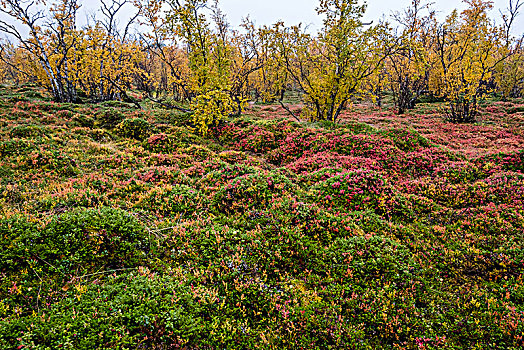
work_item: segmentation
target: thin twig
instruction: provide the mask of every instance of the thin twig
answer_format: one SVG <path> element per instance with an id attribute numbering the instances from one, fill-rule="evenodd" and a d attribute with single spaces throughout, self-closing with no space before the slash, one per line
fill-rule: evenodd
<path id="1" fill-rule="evenodd" d="M 122 271 L 136 270 L 139 268 L 120 268 L 122 269 L 117 269 L 105 271 L 89 274 L 81 276 L 75 277 L 75 279 L 80 279 L 97 275 L 105 274 L 110 273 Z"/>

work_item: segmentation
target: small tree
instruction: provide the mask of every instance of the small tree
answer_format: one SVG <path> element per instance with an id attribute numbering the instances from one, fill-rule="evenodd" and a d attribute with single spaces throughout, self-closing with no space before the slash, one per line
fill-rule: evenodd
<path id="1" fill-rule="evenodd" d="M 244 106 L 248 93 L 247 89 L 250 75 L 261 67 L 257 53 L 254 25 L 247 21 L 243 24 L 244 32 L 232 31 L 216 0 L 209 6 L 207 0 L 188 0 L 183 2 L 176 0 L 137 0 L 137 5 L 141 8 L 143 15 L 142 21 L 153 28 L 155 33 L 143 34 L 149 43 L 148 47 L 150 51 L 169 67 L 170 76 L 169 80 L 177 83 L 185 93 L 190 109 L 174 105 L 169 106 L 177 109 L 192 112 L 193 122 L 200 133 L 206 134 L 211 125 L 215 125 L 232 113 L 240 114 Z M 183 48 L 186 59 L 185 66 L 180 65 L 169 57 L 167 43 Z"/>
<path id="2" fill-rule="evenodd" d="M 489 91 L 485 84 L 491 77 L 495 66 L 506 58 L 495 55 L 502 42 L 502 31 L 493 25 L 488 17 L 487 12 L 492 6 L 490 2 L 481 0 L 467 0 L 468 8 L 459 14 L 456 10 L 451 13 L 442 24 L 436 24 L 434 28 L 435 34 L 433 49 L 433 67 L 430 79 L 430 88 L 435 94 L 445 98 L 448 102 L 446 113 L 448 119 L 453 122 L 473 122 L 478 114 L 478 101 L 486 95 Z"/>
<path id="3" fill-rule="evenodd" d="M 227 42 L 227 25 L 218 11 L 217 2 L 215 5 L 213 18 L 217 26 L 217 31 L 213 31 L 203 11 L 207 5 L 207 0 L 189 0 L 182 4 L 177 0 L 168 2 L 170 9 L 167 15 L 169 26 L 175 35 L 183 40 L 187 52 L 189 67 L 189 85 L 192 93 L 191 100 L 191 109 L 193 113 L 193 122 L 200 133 L 206 134 L 210 126 L 216 125 L 233 111 L 233 102 L 228 93 L 231 89 L 230 78 L 231 50 Z"/>
<path id="4" fill-rule="evenodd" d="M 159 103 L 165 104 L 162 99 L 170 97 L 179 102 L 189 99 L 191 95 L 191 88 L 189 82 L 189 64 L 186 52 L 178 44 L 176 35 L 172 29 L 172 18 L 165 15 L 164 8 L 165 0 L 134 0 L 135 6 L 139 8 L 140 14 L 139 20 L 140 24 L 150 29 L 139 34 L 147 54 L 146 59 L 142 62 L 143 66 L 142 75 L 137 76 L 138 83 L 145 91 L 150 99 Z"/>
<path id="5" fill-rule="evenodd" d="M 495 69 L 494 75 L 494 79 L 503 99 L 522 96 L 524 89 L 524 48 L 523 43 L 524 39 L 524 35 L 517 39 L 511 35 L 511 30 L 515 21 L 519 14 L 520 10 L 524 3 L 519 0 L 515 1 L 510 0 L 508 8 L 505 12 L 500 11 L 503 22 L 503 27 L 504 45 L 498 55 L 502 57 L 507 56 L 507 58 L 498 64 Z"/>
<path id="6" fill-rule="evenodd" d="M 286 89 L 286 85 L 288 81 L 288 74 L 285 66 L 282 61 L 283 57 L 277 53 L 283 39 L 281 31 L 278 29 L 283 26 L 283 22 L 279 22 L 272 27 L 268 26 L 259 27 L 257 31 L 253 36 L 253 46 L 256 47 L 257 62 L 260 67 L 253 75 L 251 85 L 256 100 L 261 100 L 266 103 L 278 101 L 282 103 Z"/>
<path id="7" fill-rule="evenodd" d="M 428 4 L 424 4 L 419 0 L 413 0 L 411 6 L 402 13 L 395 13 L 393 16 L 394 20 L 402 26 L 402 31 L 396 40 L 398 47 L 395 53 L 388 57 L 386 63 L 386 69 L 394 99 L 395 105 L 399 114 L 404 114 L 407 109 L 413 109 L 418 99 L 427 86 L 430 65 L 427 58 L 430 49 L 431 41 L 429 26 L 434 16 L 434 12 L 430 9 Z M 424 16 L 422 15 L 425 10 L 429 12 Z"/>
<path id="8" fill-rule="evenodd" d="M 41 83 L 49 89 L 56 101 L 61 102 L 75 102 L 77 97 L 71 74 L 71 53 L 78 39 L 78 33 L 76 29 L 76 16 L 79 6 L 76 0 L 61 0 L 51 5 L 49 9 L 50 16 L 46 16 L 45 11 L 37 8 L 44 2 L 40 1 L 10 0 L 2 0 L 0 4 L 0 11 L 7 15 L 14 21 L 26 27 L 29 32 L 29 37 L 25 39 L 15 25 L 0 20 L 0 31 L 12 36 L 18 41 L 20 45 L 38 64 L 37 71 L 32 71 L 22 67 L 18 67 L 19 72 L 31 76 L 36 76 Z"/>
<path id="9" fill-rule="evenodd" d="M 295 26 L 290 28 L 276 27 L 276 35 L 281 38 L 278 54 L 280 55 L 290 77 L 300 88 L 304 93 L 305 113 L 310 119 L 336 121 L 352 97 L 361 92 L 363 82 L 376 70 L 380 67 L 383 61 L 389 54 L 389 49 L 384 49 L 383 43 L 377 39 L 382 27 L 363 23 L 361 19 L 365 11 L 365 6 L 353 0 L 321 0 L 317 11 L 320 15 L 324 15 L 324 26 L 316 39 L 302 31 L 300 26 Z"/>

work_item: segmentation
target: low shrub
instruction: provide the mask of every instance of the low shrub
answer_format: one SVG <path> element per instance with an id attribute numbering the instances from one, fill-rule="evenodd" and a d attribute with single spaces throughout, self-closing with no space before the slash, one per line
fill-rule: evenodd
<path id="1" fill-rule="evenodd" d="M 237 133 L 235 133 L 229 141 L 234 143 L 233 147 L 238 150 L 256 153 L 260 153 L 264 154 L 271 150 L 276 148 L 278 144 L 273 133 L 259 126 L 255 125 L 247 129 L 239 129 Z"/>
<path id="2" fill-rule="evenodd" d="M 96 128 L 88 131 L 88 135 L 92 140 L 100 142 L 107 142 L 113 140 L 115 137 L 108 131 L 104 129 Z"/>
<path id="3" fill-rule="evenodd" d="M 77 173 L 77 164 L 76 160 L 58 150 L 53 149 L 49 150 L 38 149 L 26 155 L 22 155 L 18 157 L 18 167 L 24 170 L 34 170 L 55 171 L 62 175 L 70 176 Z"/>
<path id="4" fill-rule="evenodd" d="M 358 236 L 336 239 L 329 248 L 325 256 L 324 265 L 317 267 L 322 270 L 326 268 L 329 269 L 331 275 L 339 277 L 345 277 L 347 283 L 356 283 L 366 288 L 370 282 L 385 284 L 391 281 L 403 281 L 409 274 L 409 270 L 415 266 L 408 248 L 386 237 L 378 235 L 374 235 L 369 237 Z M 351 272 L 351 277 L 347 276 L 348 268 Z"/>
<path id="5" fill-rule="evenodd" d="M 343 170 L 354 170 L 362 168 L 374 170 L 381 170 L 381 166 L 379 162 L 369 158 L 341 155 L 335 152 L 319 152 L 315 153 L 308 152 L 292 163 L 286 165 L 287 168 L 298 174 L 303 175 L 304 178 L 308 178 L 308 175 L 314 172 L 327 168 L 337 168 Z"/>
<path id="6" fill-rule="evenodd" d="M 17 271 L 23 268 L 27 268 L 29 260 L 32 256 L 32 252 L 34 248 L 34 244 L 40 228 L 38 224 L 21 215 L 17 215 L 9 218 L 0 218 L 0 271 L 4 273 L 10 271 Z"/>
<path id="7" fill-rule="evenodd" d="M 208 199 L 199 191 L 186 185 L 177 184 L 173 186 L 169 185 L 154 188 L 151 190 L 140 199 L 135 206 L 146 211 L 167 217 L 179 214 L 186 215 L 190 215 L 200 211 L 205 211 L 208 205 Z"/>
<path id="8" fill-rule="evenodd" d="M 18 155 L 25 154 L 30 151 L 34 149 L 35 146 L 30 142 L 24 139 L 14 138 L 10 140 L 0 141 L 0 155 L 4 157 L 14 155 Z"/>
<path id="9" fill-rule="evenodd" d="M 0 226 L 2 243 L 1 249 L 2 259 L 2 269 L 12 269 L 29 264 L 30 260 L 37 260 L 40 269 L 52 274 L 67 275 L 73 273 L 85 273 L 102 269 L 120 268 L 134 266 L 143 259 L 148 248 L 148 237 L 143 226 L 135 218 L 125 211 L 105 207 L 98 210 L 92 209 L 79 209 L 53 217 L 51 221 L 42 227 L 23 217 L 4 219 Z"/>
<path id="10" fill-rule="evenodd" d="M 277 173 L 266 173 L 262 172 L 260 173 L 242 175 L 229 181 L 228 184 L 219 189 L 213 198 L 213 203 L 214 207 L 218 212 L 231 214 L 237 212 L 244 212 L 251 209 L 258 208 L 264 208 L 272 202 L 275 198 L 282 197 L 286 194 L 293 191 L 294 187 L 291 181 L 286 177 Z"/>
<path id="11" fill-rule="evenodd" d="M 227 183 L 231 180 L 238 177 L 248 174 L 255 174 L 260 170 L 254 167 L 240 164 L 219 163 L 217 166 L 212 168 L 215 169 L 210 171 L 197 181 L 198 186 L 199 186 L 205 191 L 213 191 L 219 188 L 222 184 Z"/>
<path id="12" fill-rule="evenodd" d="M 0 321 L 0 347 L 4 349 L 30 348 L 43 349 L 55 349 L 64 348 L 77 349 L 110 348 L 129 348 L 131 343 L 135 347 L 173 349 L 190 345 L 199 344 L 199 340 L 206 337 L 207 330 L 202 328 L 203 320 L 200 314 L 210 308 L 203 305 L 192 295 L 190 286 L 182 281 L 167 275 L 154 275 L 144 268 L 138 271 L 104 279 L 103 284 L 85 282 L 81 280 L 75 283 L 58 301 L 43 307 L 32 315 Z M 172 298 L 176 294 L 176 302 Z"/>
<path id="13" fill-rule="evenodd" d="M 78 126 L 82 127 L 93 128 L 95 125 L 95 118 L 91 115 L 85 115 L 77 113 L 78 114 L 73 114 L 69 122 L 70 127 Z M 71 115 L 67 115 L 68 118 Z"/>
<path id="14" fill-rule="evenodd" d="M 115 127 L 125 119 L 126 115 L 119 110 L 114 108 L 109 108 L 107 109 L 103 109 L 96 113 L 95 118 L 94 126 L 98 128 L 104 128 L 111 129 Z"/>
<path id="15" fill-rule="evenodd" d="M 116 130 L 117 134 L 123 137 L 135 139 L 141 141 L 145 140 L 152 132 L 152 125 L 144 119 L 140 118 L 135 118 L 131 119 L 127 118 L 120 123 L 116 126 Z"/>
<path id="16" fill-rule="evenodd" d="M 405 152 L 410 152 L 417 151 L 424 148 L 430 147 L 430 141 L 423 137 L 416 131 L 412 130 L 394 128 L 386 131 L 382 132 L 382 134 L 392 140 L 396 146 L 401 150 Z"/>
<path id="17" fill-rule="evenodd" d="M 44 131 L 40 126 L 34 125 L 28 124 L 30 125 L 18 125 L 14 127 L 10 130 L 9 135 L 14 138 L 31 138 L 44 135 Z"/>
<path id="18" fill-rule="evenodd" d="M 172 136 L 164 134 L 154 134 L 149 137 L 144 143 L 144 147 L 149 150 L 153 152 L 160 153 L 170 153 L 176 150 L 176 145 L 177 145 L 176 141 Z"/>
<path id="19" fill-rule="evenodd" d="M 366 170 L 356 170 L 356 171 L 337 173 L 318 183 L 312 187 L 309 197 L 317 203 L 321 204 L 328 208 L 337 208 L 350 211 L 372 209 L 378 212 L 383 212 L 387 210 L 386 203 L 387 199 L 391 197 L 392 190 L 385 179 L 378 173 Z"/>

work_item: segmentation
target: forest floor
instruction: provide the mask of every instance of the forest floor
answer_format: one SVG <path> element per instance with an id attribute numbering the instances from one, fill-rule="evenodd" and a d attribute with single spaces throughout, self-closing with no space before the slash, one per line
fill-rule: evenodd
<path id="1" fill-rule="evenodd" d="M 253 105 L 242 117 L 228 119 L 204 137 L 193 132 L 190 115 L 154 108 L 139 110 L 120 102 L 76 105 L 51 103 L 43 92 L 31 87 L 0 88 L 0 349 L 374 349 L 521 349 L 524 343 L 524 100 L 486 102 L 476 123 L 454 124 L 444 121 L 439 103 L 424 103 L 404 116 L 368 105 L 355 105 L 345 111 L 339 123 L 297 122 L 278 106 Z"/>

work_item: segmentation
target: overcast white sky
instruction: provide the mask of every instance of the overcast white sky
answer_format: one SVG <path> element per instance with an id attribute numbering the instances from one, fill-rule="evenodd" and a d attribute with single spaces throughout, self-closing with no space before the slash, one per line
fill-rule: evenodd
<path id="1" fill-rule="evenodd" d="M 229 20 L 234 25 L 238 25 L 243 17 L 249 14 L 251 18 L 255 20 L 257 24 L 272 24 L 278 20 L 282 20 L 289 25 L 301 22 L 305 24 L 311 24 L 313 28 L 318 28 L 322 25 L 322 21 L 316 13 L 315 9 L 318 5 L 318 0 L 220 0 L 221 7 L 228 16 Z M 402 10 L 411 4 L 411 0 L 369 0 L 367 9 L 364 20 L 379 20 L 384 14 L 388 17 L 392 12 Z M 443 18 L 455 8 L 462 9 L 466 7 L 460 0 L 433 0 L 434 3 L 433 8 L 439 12 Z M 493 0 L 494 6 L 492 13 L 493 18 L 500 17 L 498 10 L 507 8 L 509 0 Z M 524 7 L 514 27 L 514 33 L 517 35 L 524 33 Z"/>
<path id="2" fill-rule="evenodd" d="M 279 20 L 283 20 L 288 25 L 302 23 L 309 26 L 312 34 L 322 26 L 322 18 L 317 15 L 315 10 L 318 5 L 318 0 L 220 0 L 219 4 L 233 26 L 239 26 L 242 18 L 248 15 L 255 21 L 257 25 L 272 24 Z M 411 0 L 369 0 L 367 11 L 364 17 L 365 21 L 375 20 L 375 22 L 383 16 L 389 17 L 393 11 L 399 11 L 410 5 Z M 433 8 L 439 12 L 442 19 L 455 8 L 461 9 L 465 8 L 464 3 L 459 0 L 434 0 Z M 78 0 L 82 6 L 79 15 L 80 24 L 85 23 L 86 13 L 91 13 L 100 6 L 98 0 Z M 493 0 L 494 7 L 490 14 L 496 19 L 500 19 L 499 9 L 506 9 L 510 0 Z M 524 7 L 513 28 L 513 34 L 517 36 L 524 34 Z M 122 11 L 122 22 L 126 16 L 131 16 L 134 12 L 130 5 Z"/>

